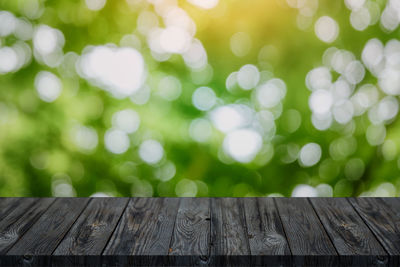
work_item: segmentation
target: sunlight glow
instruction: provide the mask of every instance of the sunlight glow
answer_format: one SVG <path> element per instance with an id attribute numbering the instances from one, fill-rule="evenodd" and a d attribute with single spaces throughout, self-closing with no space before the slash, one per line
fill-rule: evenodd
<path id="1" fill-rule="evenodd" d="M 142 55 L 135 49 L 126 47 L 122 48 L 118 48 L 109 46 L 98 46 L 94 47 L 87 47 L 79 60 L 79 65 L 78 73 L 96 85 L 110 92 L 116 97 L 125 97 L 131 95 L 140 89 L 143 84 L 146 74 L 144 62 Z"/>

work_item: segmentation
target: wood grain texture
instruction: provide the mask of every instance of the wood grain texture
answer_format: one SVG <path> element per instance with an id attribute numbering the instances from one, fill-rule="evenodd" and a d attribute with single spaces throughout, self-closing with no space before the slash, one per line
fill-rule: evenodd
<path id="1" fill-rule="evenodd" d="M 290 265 L 291 254 L 289 246 L 287 242 L 281 221 L 273 199 L 271 198 L 247 198 L 243 199 L 247 225 L 249 245 L 252 257 L 252 265 L 262 265 L 276 263 L 283 263 L 287 265 Z"/>
<path id="2" fill-rule="evenodd" d="M 7 198 L 1 197 L 0 200 L 0 221 L 6 217 L 9 213 L 17 207 L 19 202 L 19 198 Z"/>
<path id="3" fill-rule="evenodd" d="M 399 211 L 398 199 L 388 200 L 390 199 L 374 198 L 349 198 L 350 202 L 358 213 L 360 215 L 390 256 L 389 263 L 390 266 L 400 266 L 400 216 Z"/>
<path id="4" fill-rule="evenodd" d="M 389 209 L 394 212 L 394 216 L 392 216 L 392 220 L 398 218 L 400 218 L 400 198 L 398 197 L 385 197 L 379 199 L 386 203 L 388 209 Z"/>
<path id="5" fill-rule="evenodd" d="M 131 258 L 129 264 L 140 265 L 168 264 L 168 255 L 170 248 L 171 239 L 178 210 L 179 202 L 179 198 L 137 198 L 130 201 L 115 231 L 103 253 L 105 255 L 138 255 L 142 257 Z"/>
<path id="6" fill-rule="evenodd" d="M 5 254 L 21 237 L 32 226 L 54 201 L 56 199 L 50 198 L 22 198 L 18 200 L 18 203 L 13 210 L 8 213 L 0 222 L 0 254 Z"/>
<path id="7" fill-rule="evenodd" d="M 210 200 L 207 198 L 202 198 L 198 199 L 194 198 L 183 198 L 181 201 L 177 216 L 170 246 L 169 255 L 180 256 L 186 256 L 184 257 L 175 257 L 176 261 L 173 263 L 176 265 L 194 265 L 207 264 L 209 257 L 210 220 Z"/>
<path id="8" fill-rule="evenodd" d="M 0 226 L 0 266 L 189 266 L 198 265 L 221 266 L 400 266 L 400 198 L 363 198 L 359 199 L 325 198 L 188 198 L 81 198 L 38 199 L 30 198 L 16 199 L 0 198 Z"/>
<path id="9" fill-rule="evenodd" d="M 318 218 L 310 204 L 306 198 L 277 198 L 275 199 L 279 212 L 280 216 L 294 260 L 294 265 L 316 265 L 329 266 L 337 264 L 337 255 L 336 251 Z"/>
<path id="10" fill-rule="evenodd" d="M 387 208 L 392 212 L 395 214 L 391 216 L 391 221 L 394 221 L 397 226 L 400 227 L 400 198 L 398 197 L 390 197 L 386 198 L 379 198 L 387 204 Z M 400 266 L 400 255 L 398 254 L 396 255 L 388 253 L 390 254 L 390 261 L 389 259 L 390 266 Z"/>
<path id="11" fill-rule="evenodd" d="M 211 203 L 211 263 L 217 265 L 248 265 L 251 263 L 250 258 L 250 249 L 247 236 L 248 236 L 242 199 L 235 198 L 212 198 Z"/>
<path id="12" fill-rule="evenodd" d="M 349 200 L 350 202 L 358 212 L 365 222 L 369 227 L 375 234 L 377 238 L 381 243 L 389 254 L 394 255 L 400 255 L 400 218 L 397 213 L 398 211 L 392 209 L 392 207 L 385 201 L 379 198 L 350 198 Z"/>
<path id="13" fill-rule="evenodd" d="M 54 252 L 54 255 L 100 255 L 117 224 L 120 217 L 126 206 L 128 199 L 126 198 L 93 198 L 86 208 L 79 217 L 65 237 Z"/>
<path id="14" fill-rule="evenodd" d="M 54 203 L 25 234 L 7 253 L 9 255 L 51 255 L 61 240 L 70 228 L 90 200 L 86 198 L 63 198 L 61 199 L 57 199 Z"/>
<path id="15" fill-rule="evenodd" d="M 357 213 L 345 198 L 311 198 L 310 200 L 324 227 L 335 247 L 341 257 L 341 265 L 344 266 L 373 265 L 375 266 L 385 264 L 389 261 L 388 260 L 387 254 L 369 229 L 364 223 Z M 360 256 L 358 257 L 347 257 L 349 256 Z"/>

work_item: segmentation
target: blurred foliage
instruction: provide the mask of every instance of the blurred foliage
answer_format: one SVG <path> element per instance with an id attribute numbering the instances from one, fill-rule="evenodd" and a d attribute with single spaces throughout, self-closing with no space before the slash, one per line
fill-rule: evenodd
<path id="1" fill-rule="evenodd" d="M 203 6 L 198 1 L 146 0 L 107 1 L 97 0 L 0 0 L 0 77 L 0 196 L 88 196 L 92 195 L 129 196 L 263 196 L 271 195 L 298 196 L 355 196 L 359 195 L 398 196 L 400 188 L 400 122 L 398 118 L 398 92 L 386 92 L 400 82 L 399 67 L 394 66 L 388 90 L 382 89 L 382 76 L 373 72 L 362 57 L 368 41 L 375 38 L 385 44 L 399 38 L 400 7 L 383 0 L 373 1 L 262 0 L 242 1 L 238 0 L 204 1 Z M 324 129 L 318 129 L 312 121 L 311 95 L 313 89 L 306 86 L 306 78 L 310 71 L 326 64 L 323 59 L 329 46 L 347 50 L 364 65 L 365 72 L 360 81 L 350 83 L 352 97 L 365 84 L 376 86 L 380 101 L 390 94 L 390 103 L 381 105 L 384 118 L 373 120 L 377 102 L 358 114 L 352 105 L 350 119 L 335 120 Z M 105 45 L 112 48 L 130 47 L 131 51 L 139 51 L 144 60 L 145 78 L 140 87 L 125 95 L 116 95 L 101 76 L 91 77 L 77 66 L 91 49 Z M 247 106 L 251 115 L 247 122 L 237 128 L 252 129 L 234 134 L 218 129 L 218 123 L 236 124 L 240 118 L 230 111 L 218 120 L 215 115 L 221 107 L 237 107 L 230 104 Z M 206 52 L 206 63 L 198 67 L 191 66 L 184 58 L 185 49 L 175 47 L 184 37 L 197 39 Z M 260 106 L 256 90 L 272 79 L 283 81 L 284 97 L 274 105 Z M 238 78 L 230 85 L 226 79 L 247 64 L 255 66 L 261 78 L 248 91 L 238 86 Z M 152 44 L 151 27 L 168 28 L 168 19 L 175 19 L 178 27 L 185 27 L 189 34 L 161 37 L 161 44 Z M 317 33 L 317 20 L 328 15 L 338 25 L 338 37 L 325 43 Z M 205 108 L 196 107 L 193 93 L 201 86 L 211 87 L 216 96 L 199 100 Z M 131 118 L 136 115 L 141 119 L 137 130 L 115 131 L 107 148 L 106 137 L 113 129 L 139 123 Z M 40 90 L 40 72 L 49 86 L 58 87 L 50 73 L 56 75 L 55 81 L 62 81 L 60 95 L 53 88 Z M 258 129 L 253 122 L 259 114 L 273 114 L 273 121 L 261 122 Z M 331 73 L 333 82 L 347 76 L 327 66 Z M 166 9 L 177 4 L 182 12 L 168 17 Z M 118 123 L 115 114 L 122 110 L 134 110 L 125 117 Z M 400 55 L 400 50 L 395 54 L 386 55 L 386 61 Z M 151 45 L 172 50 L 161 53 Z M 6 19 L 9 14 L 13 14 L 17 24 Z M 56 35 L 43 25 L 59 30 Z M 11 47 L 23 55 L 10 51 L 5 47 Z M 155 141 L 143 147 L 145 140 Z M 265 95 L 266 99 L 273 101 L 273 96 Z M 321 29 L 329 34 L 332 28 Z M 251 79 L 251 72 L 243 79 Z M 159 26 L 152 24 L 155 17 Z M 196 126 L 193 121 L 202 118 Z M 306 143 L 318 145 L 305 147 Z M 39 36 L 40 28 L 45 33 Z"/>

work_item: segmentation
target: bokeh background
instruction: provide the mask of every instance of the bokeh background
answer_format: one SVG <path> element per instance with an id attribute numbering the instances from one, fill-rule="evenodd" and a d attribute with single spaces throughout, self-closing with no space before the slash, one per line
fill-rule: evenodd
<path id="1" fill-rule="evenodd" d="M 400 121 L 398 117 L 400 86 L 400 2 L 395 0 L 286 0 L 40 0 L 0 0 L 0 195 L 5 196 L 362 196 L 398 196 L 400 191 Z"/>

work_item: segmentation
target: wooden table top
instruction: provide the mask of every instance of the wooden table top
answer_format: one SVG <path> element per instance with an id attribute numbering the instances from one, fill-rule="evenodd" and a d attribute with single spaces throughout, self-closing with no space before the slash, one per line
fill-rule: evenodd
<path id="1" fill-rule="evenodd" d="M 123 198 L 0 198 L 0 266 L 150 266 L 159 265 L 163 266 L 222 265 L 247 266 L 251 265 L 280 266 L 399 266 L 400 244 L 400 198 L 394 198 Z"/>

